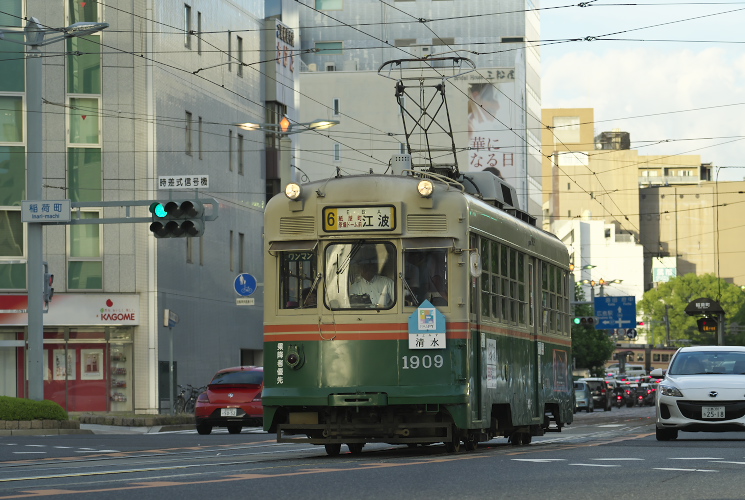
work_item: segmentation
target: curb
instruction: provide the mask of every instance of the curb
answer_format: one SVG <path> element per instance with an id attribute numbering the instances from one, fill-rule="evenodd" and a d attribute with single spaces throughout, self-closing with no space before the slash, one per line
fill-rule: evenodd
<path id="1" fill-rule="evenodd" d="M 35 436 L 58 435 L 72 435 L 93 434 L 92 430 L 80 429 L 6 429 L 0 429 L 0 437 L 7 436 Z"/>

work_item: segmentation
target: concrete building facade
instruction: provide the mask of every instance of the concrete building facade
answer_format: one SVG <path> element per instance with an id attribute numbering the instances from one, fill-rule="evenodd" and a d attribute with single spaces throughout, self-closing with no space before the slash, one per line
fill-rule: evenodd
<path id="1" fill-rule="evenodd" d="M 737 236 L 739 229 L 738 218 L 745 182 L 716 182 L 713 165 L 702 162 L 700 155 L 682 155 L 668 156 L 640 155 L 638 151 L 629 149 L 629 133 L 617 131 L 601 132 L 594 130 L 594 111 L 589 108 L 573 109 L 543 109 L 543 130 L 544 227 L 557 232 L 567 221 L 590 220 L 616 227 L 604 229 L 606 238 L 611 233 L 634 242 L 644 250 L 636 264 L 626 263 L 637 269 L 643 269 L 642 292 L 675 275 L 713 273 L 734 284 L 745 285 L 745 270 Z M 613 266 L 616 259 L 613 254 L 593 250 L 592 262 L 582 255 L 575 265 L 598 265 L 605 259 L 615 269 L 626 270 L 627 266 Z M 606 278 L 591 269 L 592 279 Z"/>
<path id="2" fill-rule="evenodd" d="M 540 39 L 540 17 L 531 0 L 512 0 L 496 3 L 483 0 L 464 2 L 419 0 L 394 2 L 390 5 L 371 0 L 302 0 L 299 13 L 302 29 L 299 120 L 307 122 L 320 118 L 340 120 L 340 124 L 324 134 L 304 134 L 296 138 L 298 146 L 294 164 L 299 170 L 297 180 L 326 178 L 339 173 L 385 172 L 392 155 L 406 152 L 401 113 L 394 94 L 395 80 L 383 78 L 377 72 L 386 61 L 424 57 L 465 57 L 473 59 L 477 70 L 447 80 L 446 93 L 459 170 L 464 172 L 494 167 L 516 188 L 522 209 L 540 217 L 541 198 L 540 127 L 540 50 L 527 41 Z M 447 69 L 449 63 L 434 60 L 429 74 L 453 75 Z M 408 97 L 402 105 L 414 113 L 416 106 Z M 419 18 L 432 19 L 431 23 L 419 23 Z M 357 26 L 362 19 L 366 26 Z"/>
<path id="3" fill-rule="evenodd" d="M 158 0 L 68 2 L 61 0 L 7 0 L 0 24 L 22 32 L 25 16 L 37 17 L 44 27 L 64 27 L 80 21 L 108 22 L 109 27 L 98 34 L 58 42 L 43 48 L 44 199 L 92 202 L 90 207 L 80 210 L 80 218 L 104 219 L 101 224 L 46 226 L 44 256 L 54 277 L 55 294 L 44 322 L 44 397 L 56 400 L 70 411 L 115 411 L 158 412 L 168 399 L 168 371 L 172 341 L 177 384 L 205 385 L 217 369 L 242 364 L 262 364 L 262 239 L 267 180 L 263 132 L 243 132 L 237 123 L 265 121 L 267 83 L 254 63 L 262 59 L 262 34 L 267 24 L 264 1 Z M 0 107 L 4 110 L 0 132 L 0 170 L 4 178 L 0 193 L 0 310 L 0 394 L 23 397 L 26 393 L 26 315 L 21 312 L 26 291 L 27 253 L 24 224 L 20 222 L 20 201 L 25 200 L 26 121 L 27 89 L 22 46 L 11 41 L 24 35 L 8 33 L 0 48 L 13 56 L 1 58 Z M 149 215 L 147 208 L 95 207 L 95 203 L 134 200 L 192 199 L 198 196 L 216 199 L 220 217 L 208 223 L 202 238 L 155 239 L 145 224 L 107 224 L 105 218 Z M 252 273 L 260 284 L 253 306 L 237 306 L 233 281 L 239 273 Z M 162 176 L 209 177 L 209 188 L 178 190 L 160 189 L 156 181 Z M 169 331 L 162 320 L 165 308 L 178 313 L 179 323 Z M 294 74 L 285 72 L 281 85 L 294 87 Z M 272 54 L 282 39 L 271 36 Z M 274 32 L 279 14 L 270 23 Z"/>

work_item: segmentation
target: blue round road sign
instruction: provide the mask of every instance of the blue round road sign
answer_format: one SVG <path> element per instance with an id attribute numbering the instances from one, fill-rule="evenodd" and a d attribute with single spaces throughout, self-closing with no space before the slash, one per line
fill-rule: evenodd
<path id="1" fill-rule="evenodd" d="M 234 287 L 237 293 L 242 296 L 248 296 L 252 295 L 255 291 L 257 287 L 257 283 L 256 279 L 251 274 L 244 273 L 237 276 L 234 283 Z"/>

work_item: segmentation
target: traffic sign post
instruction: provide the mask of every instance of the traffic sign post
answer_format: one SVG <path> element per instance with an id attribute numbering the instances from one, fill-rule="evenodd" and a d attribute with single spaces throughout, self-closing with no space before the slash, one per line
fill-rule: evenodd
<path id="1" fill-rule="evenodd" d="M 252 295 L 255 291 L 257 287 L 257 283 L 256 278 L 251 275 L 252 274 L 245 273 L 238 275 L 235 279 L 234 284 L 235 292 L 244 297 Z"/>
<path id="2" fill-rule="evenodd" d="M 636 305 L 634 296 L 599 296 L 594 298 L 595 315 L 598 319 L 596 325 L 596 329 L 621 329 L 634 328 L 636 325 Z"/>
<path id="3" fill-rule="evenodd" d="M 170 340 L 169 338 L 170 345 L 169 374 L 169 403 L 171 414 L 174 414 L 174 372 L 173 365 L 174 361 L 173 348 L 173 327 L 179 322 L 179 318 L 177 314 L 169 309 L 164 309 L 164 326 L 169 327 Z"/>

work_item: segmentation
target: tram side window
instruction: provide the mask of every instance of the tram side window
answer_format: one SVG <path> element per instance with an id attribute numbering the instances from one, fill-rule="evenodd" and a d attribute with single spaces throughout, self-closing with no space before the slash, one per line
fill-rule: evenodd
<path id="1" fill-rule="evenodd" d="M 289 251 L 280 253 L 280 309 L 317 308 L 317 289 L 312 289 L 316 278 L 316 252 Z"/>
<path id="2" fill-rule="evenodd" d="M 428 249 L 426 250 L 413 250 L 404 252 L 404 262 L 405 280 L 404 287 L 405 305 L 416 307 L 425 300 L 429 300 L 434 306 L 448 306 L 448 282 L 447 249 Z"/>
<path id="3" fill-rule="evenodd" d="M 325 259 L 324 302 L 331 310 L 359 309 L 390 309 L 396 304 L 396 247 L 390 243 L 372 243 L 360 240 L 356 242 L 332 244 L 326 248 Z"/>

